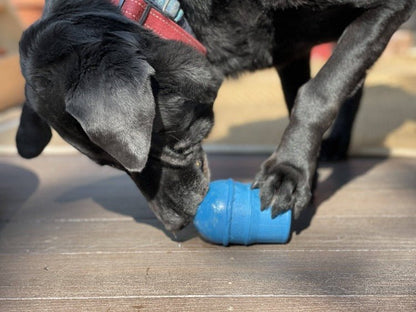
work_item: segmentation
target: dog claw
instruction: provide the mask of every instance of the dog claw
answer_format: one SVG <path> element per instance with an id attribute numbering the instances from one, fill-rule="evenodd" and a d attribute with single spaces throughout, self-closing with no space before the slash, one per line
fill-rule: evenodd
<path id="1" fill-rule="evenodd" d="M 279 215 L 288 210 L 289 209 L 283 209 L 280 207 L 272 207 L 271 218 L 273 219 L 277 217 Z"/>
<path id="2" fill-rule="evenodd" d="M 261 201 L 261 205 L 260 210 L 263 211 L 267 209 L 268 207 L 268 205 L 266 205 L 262 202 L 264 201 Z"/>
<path id="3" fill-rule="evenodd" d="M 273 219 L 277 217 L 280 213 L 280 210 L 276 209 L 272 209 L 271 218 Z"/>
<path id="4" fill-rule="evenodd" d="M 251 186 L 251 189 L 255 189 L 259 188 L 260 184 L 258 181 L 254 181 Z"/>

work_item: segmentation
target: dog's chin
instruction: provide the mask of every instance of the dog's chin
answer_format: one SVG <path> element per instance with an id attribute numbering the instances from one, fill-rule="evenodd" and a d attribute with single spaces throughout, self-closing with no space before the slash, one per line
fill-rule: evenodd
<path id="1" fill-rule="evenodd" d="M 162 223 L 166 230 L 171 232 L 178 231 L 182 229 L 189 224 L 192 220 L 193 216 L 184 214 L 180 214 L 172 209 L 167 209 L 163 210 L 163 213 L 157 213 L 161 211 L 161 210 L 158 204 L 153 202 L 149 202 L 150 207 L 157 217 Z"/>

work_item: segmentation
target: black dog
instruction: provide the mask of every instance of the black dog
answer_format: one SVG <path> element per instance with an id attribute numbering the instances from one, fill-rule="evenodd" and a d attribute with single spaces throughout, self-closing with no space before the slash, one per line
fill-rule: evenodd
<path id="1" fill-rule="evenodd" d="M 150 30 L 126 18 L 109 0 L 74 1 L 48 0 L 42 18 L 24 33 L 20 43 L 21 65 L 26 81 L 26 99 L 16 140 L 19 153 L 28 158 L 37 156 L 50 140 L 52 127 L 67 141 L 99 164 L 112 166 L 125 171 L 143 192 L 156 215 L 169 230 L 179 229 L 190 221 L 208 188 L 209 172 L 201 142 L 208 134 L 213 124 L 212 106 L 223 77 L 247 71 L 274 66 L 279 73 L 290 114 L 290 122 L 277 149 L 264 163 L 253 184 L 261 190 L 262 207 L 272 206 L 272 216 L 293 207 L 296 216 L 307 206 L 311 196 L 311 188 L 324 132 L 335 122 L 332 134 L 323 145 L 323 158 L 341 158 L 345 156 L 349 142 L 350 130 L 358 105 L 366 72 L 381 54 L 393 33 L 411 14 L 415 6 L 415 0 L 180 0 L 182 9 L 197 39 L 207 48 L 206 56 L 183 42 L 163 39 Z M 314 44 L 338 40 L 333 55 L 314 78 L 310 80 L 309 55 Z"/>

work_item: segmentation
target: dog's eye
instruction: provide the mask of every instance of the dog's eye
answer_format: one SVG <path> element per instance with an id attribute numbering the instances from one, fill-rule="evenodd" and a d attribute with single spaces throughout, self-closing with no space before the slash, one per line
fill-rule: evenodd
<path id="1" fill-rule="evenodd" d="M 200 160 L 196 160 L 195 163 L 196 167 L 201 168 L 202 168 L 202 161 Z"/>

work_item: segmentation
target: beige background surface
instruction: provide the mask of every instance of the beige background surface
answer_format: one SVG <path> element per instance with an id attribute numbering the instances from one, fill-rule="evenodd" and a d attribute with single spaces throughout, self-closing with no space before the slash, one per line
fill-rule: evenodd
<path id="1" fill-rule="evenodd" d="M 354 130 L 351 154 L 385 154 L 416 155 L 416 58 L 409 56 L 384 56 L 369 73 L 363 99 Z M 246 75 L 235 81 L 227 81 L 221 89 L 215 105 L 216 125 L 207 142 L 219 144 L 277 144 L 288 122 L 287 113 L 279 80 L 274 70 L 267 70 L 252 74 Z M 321 64 L 315 60 L 313 67 L 314 73 L 318 70 Z"/>
<path id="2" fill-rule="evenodd" d="M 385 155 L 416 156 L 416 57 L 408 56 L 384 56 L 369 73 L 363 101 L 354 130 L 351 151 L 351 155 Z M 215 127 L 205 142 L 216 149 L 225 149 L 248 150 L 260 147 L 271 149 L 278 143 L 288 122 L 287 113 L 278 77 L 274 69 L 244 75 L 238 79 L 226 81 L 221 88 L 214 106 L 216 121 Z M 15 153 L 14 138 L 18 123 L 20 107 L 7 110 L 0 115 L 0 153 Z M 46 152 L 51 153 L 74 152 L 55 132 L 54 137 Z M 318 70 L 321 64 L 318 60 L 313 63 L 314 73 Z"/>

